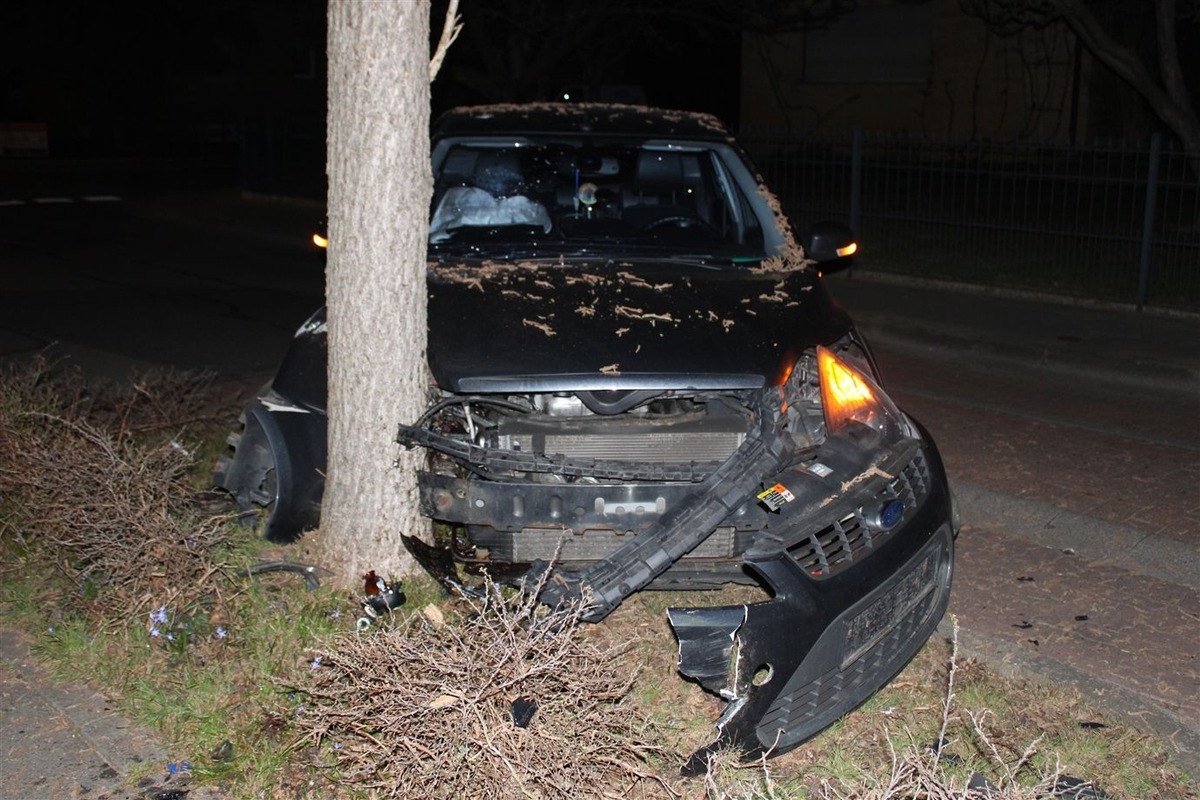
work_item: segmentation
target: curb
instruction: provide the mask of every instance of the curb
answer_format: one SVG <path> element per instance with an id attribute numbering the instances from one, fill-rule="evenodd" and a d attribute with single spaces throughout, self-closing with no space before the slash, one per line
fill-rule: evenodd
<path id="1" fill-rule="evenodd" d="M 1137 361 L 1120 361 L 1116 358 L 1106 359 L 1100 354 L 1081 356 L 1077 353 L 1067 356 L 1030 343 L 1002 342 L 982 342 L 950 327 L 938 329 L 898 317 L 889 318 L 876 316 L 857 325 L 870 341 L 886 342 L 895 348 L 912 352 L 939 350 L 959 358 L 970 358 L 975 362 L 1009 370 L 1035 370 L 1052 372 L 1059 376 L 1095 379 L 1132 389 L 1151 390 L 1193 395 L 1200 391 L 1200 368 L 1192 368 L 1178 363 L 1158 362 L 1148 359 Z"/>
<path id="2" fill-rule="evenodd" d="M 953 480 L 952 485 L 956 500 L 965 517 L 975 509 L 994 509 L 1010 523 L 1009 532 L 1041 547 L 1074 552 L 1085 559 L 1190 589 L 1200 586 L 1200 551 L 1183 541 L 1089 517 L 1029 498 L 1022 498 L 1016 503 L 1011 496 L 965 481 Z"/>
<path id="3" fill-rule="evenodd" d="M 847 274 L 845 280 L 852 282 L 858 280 L 884 284 L 900 285 L 1007 300 L 1022 301 L 1069 308 L 1108 311 L 1114 311 L 1158 317 L 1185 319 L 1200 322 L 1200 311 L 1146 305 L 1140 309 L 1133 303 L 1092 299 L 1013 288 L 940 279 L 896 272 L 887 272 L 857 266 L 851 268 L 852 274 Z"/>

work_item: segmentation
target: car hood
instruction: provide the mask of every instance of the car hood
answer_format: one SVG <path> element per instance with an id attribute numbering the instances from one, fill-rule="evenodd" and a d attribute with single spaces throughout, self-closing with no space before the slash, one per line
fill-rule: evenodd
<path id="1" fill-rule="evenodd" d="M 717 389 L 754 388 L 777 383 L 805 347 L 838 339 L 850 329 L 849 319 L 829 297 L 813 269 L 771 273 L 735 266 L 715 267 L 700 263 L 649 260 L 637 262 L 560 262 L 429 264 L 429 362 L 435 381 L 443 389 L 459 393 L 575 391 L 631 389 Z"/>

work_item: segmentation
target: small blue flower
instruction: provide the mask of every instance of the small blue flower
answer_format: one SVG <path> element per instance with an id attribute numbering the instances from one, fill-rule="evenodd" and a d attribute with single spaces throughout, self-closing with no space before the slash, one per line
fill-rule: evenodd
<path id="1" fill-rule="evenodd" d="M 330 614 L 330 618 L 334 620 L 340 619 L 340 609 L 334 609 Z"/>
<path id="2" fill-rule="evenodd" d="M 225 639 L 227 636 L 227 630 L 222 626 L 217 626 L 215 633 L 216 638 L 221 639 Z"/>
<path id="3" fill-rule="evenodd" d="M 175 637 L 174 633 L 170 632 L 168 632 L 166 636 L 169 642 L 170 641 L 175 641 Z"/>
<path id="4" fill-rule="evenodd" d="M 310 663 L 310 670 L 315 671 L 321 666 L 322 657 L 319 654 L 312 659 Z"/>
<path id="5" fill-rule="evenodd" d="M 167 608 L 165 604 L 149 614 L 151 622 L 161 624 L 165 624 L 168 620 Z"/>
<path id="6" fill-rule="evenodd" d="M 156 638 L 161 636 L 161 632 L 156 626 L 152 626 L 149 631 L 149 633 L 151 636 Z"/>
<path id="7" fill-rule="evenodd" d="M 336 751 L 340 751 L 342 748 L 342 744 L 336 742 L 332 744 L 332 748 Z"/>

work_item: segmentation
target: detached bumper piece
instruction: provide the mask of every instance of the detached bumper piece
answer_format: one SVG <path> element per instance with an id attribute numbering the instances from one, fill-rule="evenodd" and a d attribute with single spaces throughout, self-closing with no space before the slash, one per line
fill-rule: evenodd
<path id="1" fill-rule="evenodd" d="M 684 768 L 685 774 L 703 774 L 710 755 L 720 748 L 735 746 L 749 758 L 768 752 L 775 756 L 801 744 L 862 703 L 902 669 L 931 635 L 943 615 L 949 596 L 953 545 L 950 525 L 942 525 L 915 550 L 904 548 L 886 558 L 889 567 L 901 562 L 887 580 L 847 606 L 854 589 L 836 578 L 826 583 L 811 582 L 792 558 L 781 553 L 767 559 L 746 559 L 746 564 L 776 592 L 773 601 L 730 607 L 667 610 L 679 642 L 680 671 L 730 702 L 717 723 L 718 738 L 691 756 Z"/>
<path id="2" fill-rule="evenodd" d="M 740 606 L 667 610 L 679 643 L 679 671 L 729 702 L 717 723 L 718 737 L 691 757 L 683 769 L 688 774 L 704 773 L 710 753 L 732 745 L 750 758 L 766 753 L 776 755 L 797 747 L 866 700 L 900 671 L 930 637 L 946 610 L 951 586 L 954 533 L 949 490 L 937 450 L 929 440 L 907 439 L 887 449 L 856 447 L 848 437 L 829 437 L 818 451 L 817 460 L 796 464 L 776 476 L 774 488 L 791 499 L 779 506 L 777 518 L 742 556 L 743 565 L 772 593 L 769 601 Z"/>

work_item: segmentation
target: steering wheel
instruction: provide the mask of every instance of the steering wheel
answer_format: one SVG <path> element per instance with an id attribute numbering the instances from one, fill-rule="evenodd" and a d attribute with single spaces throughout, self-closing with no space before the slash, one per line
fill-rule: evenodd
<path id="1" fill-rule="evenodd" d="M 697 228 L 703 228 L 710 231 L 714 230 L 711 225 L 699 217 L 690 215 L 670 215 L 655 220 L 644 226 L 643 230 L 651 231 L 666 227 L 670 227 L 682 229 Z"/>

